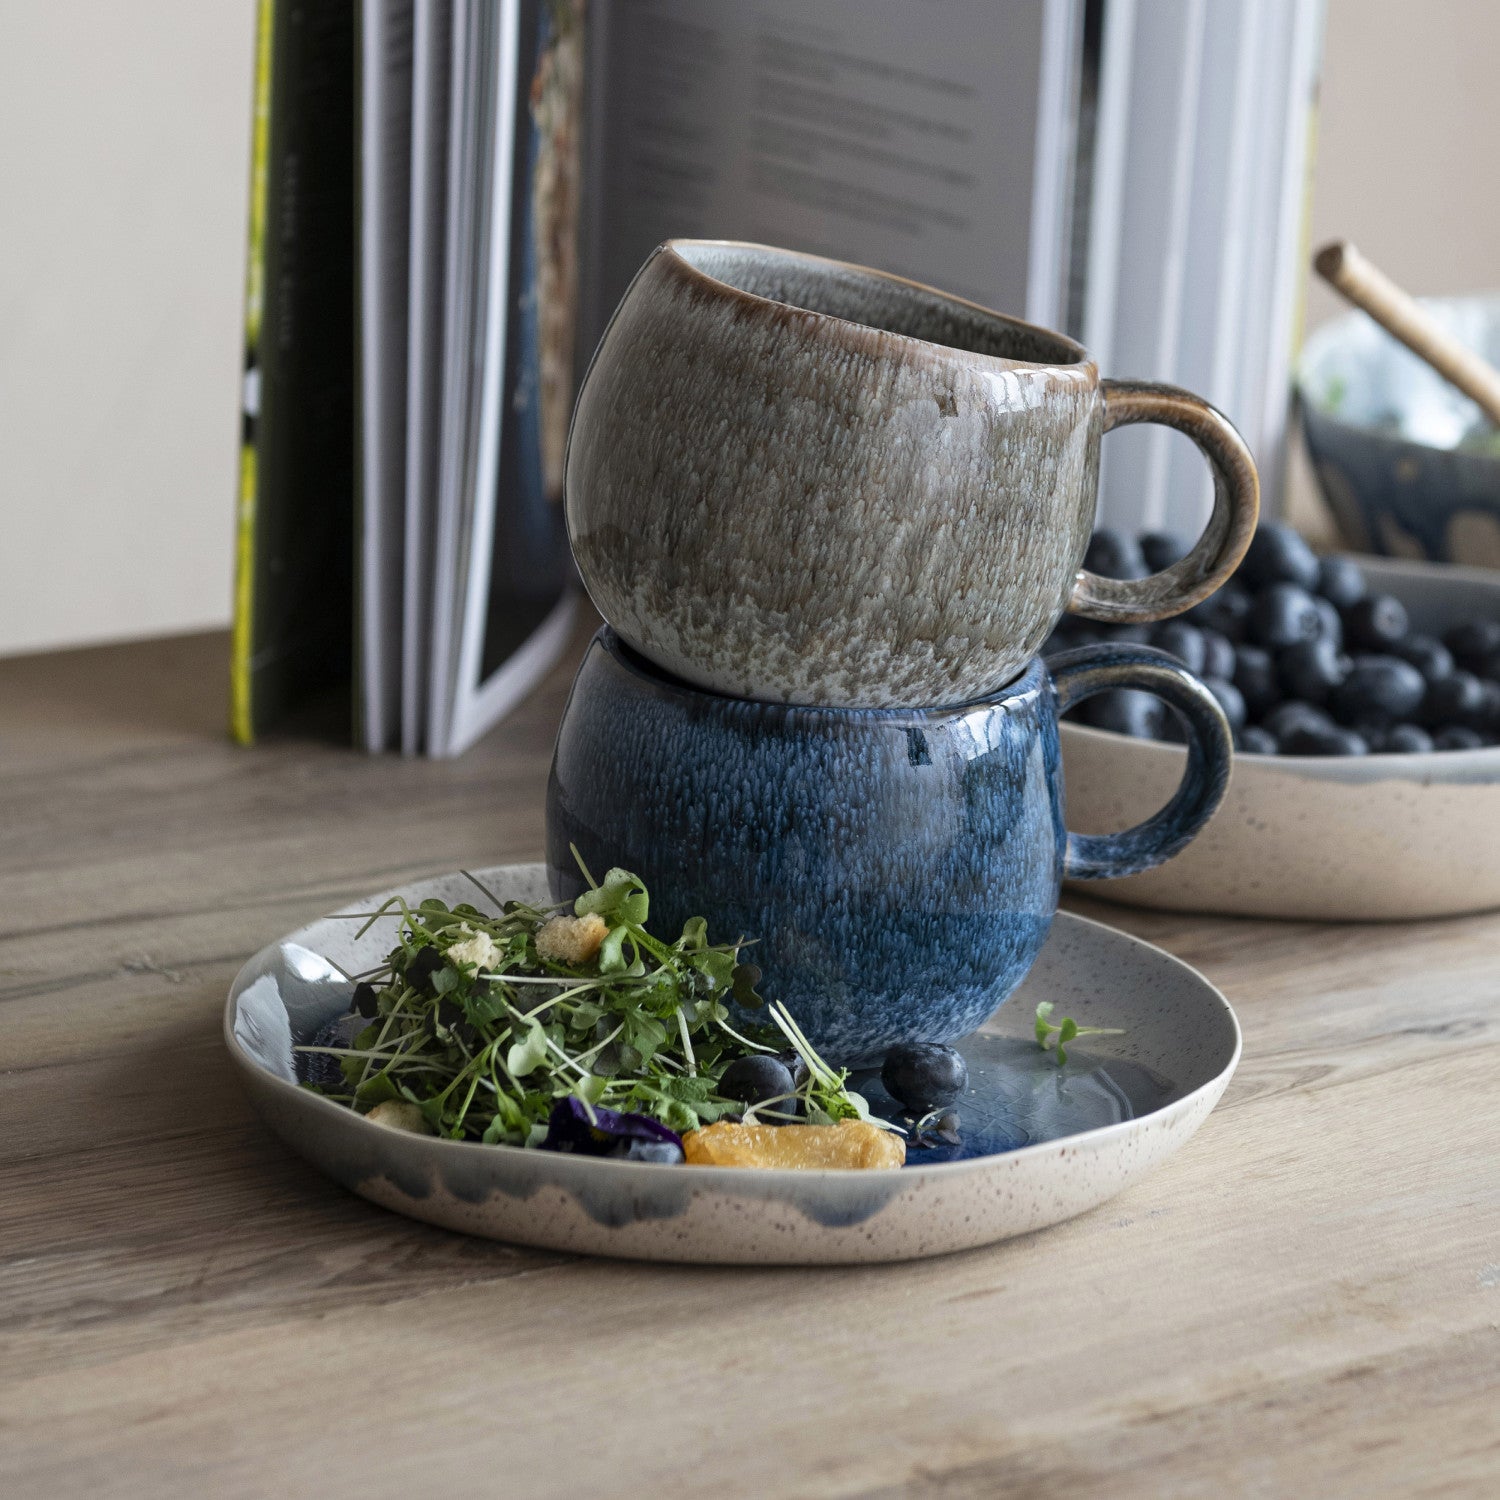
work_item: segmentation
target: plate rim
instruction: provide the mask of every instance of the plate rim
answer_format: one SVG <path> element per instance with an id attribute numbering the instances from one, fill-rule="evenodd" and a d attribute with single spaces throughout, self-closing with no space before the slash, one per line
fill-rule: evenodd
<path id="1" fill-rule="evenodd" d="M 863 1170 L 766 1168 L 732 1170 L 717 1166 L 624 1161 L 427 1135 L 410 1134 L 405 1142 L 442 1153 L 477 1152 L 498 1162 L 546 1157 L 560 1176 L 615 1178 L 622 1169 L 643 1184 L 669 1174 L 667 1180 L 722 1184 L 748 1179 L 770 1196 L 772 1188 L 912 1182 L 940 1173 L 939 1180 L 995 1170 L 999 1163 L 1036 1160 L 1068 1150 L 1104 1148 L 1117 1138 L 1134 1133 L 1149 1122 L 1165 1124 L 1193 1108 L 1206 1094 L 1224 1092 L 1237 1069 L 1243 1053 L 1243 1032 L 1236 1012 L 1221 989 L 1194 966 L 1159 945 L 1103 921 L 1059 908 L 1052 922 L 1098 930 L 1146 950 L 1188 973 L 1217 1005 L 1230 1026 L 1234 1042 L 1227 1060 L 1213 1075 L 1182 1096 L 1146 1114 L 1003 1151 L 957 1161 Z M 296 935 L 334 915 L 324 914 L 268 942 L 245 960 L 232 979 L 223 1009 L 222 1032 L 232 1061 L 261 1087 L 271 1086 L 279 1095 L 374 1132 L 387 1132 L 389 1127 L 373 1124 L 352 1110 L 278 1076 L 255 1061 L 233 1033 L 240 986 L 260 955 L 273 946 L 297 940 Z M 383 901 L 393 894 L 466 873 L 454 870 L 435 872 L 353 901 L 359 903 Z M 542 861 L 520 861 L 482 867 L 473 873 L 479 877 L 498 872 L 546 870 Z"/>

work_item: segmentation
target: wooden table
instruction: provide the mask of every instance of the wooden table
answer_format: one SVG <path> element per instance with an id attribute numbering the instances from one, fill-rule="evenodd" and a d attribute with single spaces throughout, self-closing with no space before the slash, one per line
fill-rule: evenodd
<path id="1" fill-rule="evenodd" d="M 1027 1239 L 934 1262 L 852 1270 L 701 1270 L 582 1260 L 466 1239 L 389 1215 L 330 1185 L 277 1144 L 252 1116 L 221 1049 L 220 1016 L 228 981 L 249 951 L 351 897 L 431 871 L 539 856 L 544 772 L 569 673 L 565 670 L 468 757 L 420 764 L 294 741 L 240 752 L 223 739 L 224 640 L 211 636 L 0 663 L 0 1495 L 29 1496 L 874 1496 L 1500 1495 L 1500 917 L 1382 927 L 1330 927 L 1178 917 L 1072 902 L 1183 955 L 1225 989 L 1244 1023 L 1244 1060 L 1224 1102 L 1179 1158 L 1096 1212 Z"/>

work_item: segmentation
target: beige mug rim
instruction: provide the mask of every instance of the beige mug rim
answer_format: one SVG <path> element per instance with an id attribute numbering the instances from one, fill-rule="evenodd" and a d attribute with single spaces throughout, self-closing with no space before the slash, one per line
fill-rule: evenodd
<path id="1" fill-rule="evenodd" d="M 745 240 L 704 237 L 674 237 L 661 243 L 646 264 L 659 256 L 667 260 L 680 274 L 723 297 L 762 309 L 792 309 L 820 322 L 836 325 L 864 338 L 875 338 L 926 350 L 941 350 L 946 356 L 983 361 L 1002 368 L 1077 371 L 1099 381 L 1098 365 L 1081 343 L 1055 330 L 996 310 L 923 282 L 851 261 Z M 833 267 L 876 281 L 892 283 L 978 315 L 982 321 L 1044 337 L 1075 356 L 1066 360 L 1041 360 L 988 354 L 898 332 L 745 290 L 704 270 L 685 255 L 682 247 L 703 247 L 759 252 L 776 259 Z"/>

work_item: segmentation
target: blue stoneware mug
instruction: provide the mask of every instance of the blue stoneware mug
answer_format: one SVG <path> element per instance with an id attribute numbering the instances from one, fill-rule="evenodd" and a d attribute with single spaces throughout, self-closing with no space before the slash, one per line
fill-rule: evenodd
<path id="1" fill-rule="evenodd" d="M 1030 663 L 1015 681 L 986 699 L 947 709 L 837 709 L 740 700 L 696 689 L 659 671 L 605 627 L 595 637 L 577 674 L 560 728 L 547 795 L 547 857 L 554 898 L 572 899 L 585 887 L 570 844 L 597 878 L 616 864 L 640 873 L 651 891 L 651 927 L 665 936 L 700 914 L 716 939 L 753 937 L 761 994 L 785 1002 L 812 1042 L 833 1063 L 872 1062 L 897 1040 L 955 1040 L 977 1028 L 1025 977 L 1048 935 L 1063 879 L 1122 877 L 1164 862 L 1187 844 L 1217 808 L 1228 780 L 1231 752 L 1230 729 L 1210 692 L 1169 655 L 1136 645 L 1098 644 Z M 1168 702 L 1184 724 L 1188 749 L 1183 783 L 1163 811 L 1134 829 L 1102 837 L 1073 834 L 1064 829 L 1057 716 L 1085 697 L 1110 689 L 1142 689 Z"/>

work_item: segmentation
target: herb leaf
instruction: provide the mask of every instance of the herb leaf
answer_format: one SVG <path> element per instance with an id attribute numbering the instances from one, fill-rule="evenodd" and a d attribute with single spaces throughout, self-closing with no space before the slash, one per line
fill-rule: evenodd
<path id="1" fill-rule="evenodd" d="M 1066 1017 L 1059 1023 L 1052 1023 L 1050 1018 L 1054 1010 L 1054 1002 L 1041 1002 L 1036 1006 L 1035 1035 L 1039 1046 L 1044 1050 L 1055 1045 L 1057 1065 L 1062 1066 L 1067 1062 L 1066 1044 L 1080 1036 L 1095 1035 L 1124 1035 L 1122 1028 L 1080 1027 L 1072 1017 Z"/>
<path id="2" fill-rule="evenodd" d="M 397 925 L 385 963 L 360 976 L 354 1000 L 367 1023 L 348 1048 L 317 1048 L 340 1058 L 343 1086 L 317 1090 L 363 1113 L 386 1099 L 417 1104 L 430 1131 L 451 1138 L 536 1148 L 547 1138 L 551 1118 L 568 1098 L 584 1110 L 644 1115 L 676 1132 L 747 1113 L 745 1105 L 718 1092 L 722 1073 L 736 1058 L 794 1048 L 804 1063 L 792 1113 L 815 1122 L 870 1117 L 865 1101 L 845 1088 L 846 1075 L 819 1059 L 784 1006 L 771 1006 L 769 1026 L 756 1027 L 730 1007 L 763 1007 L 758 966 L 741 960 L 742 943 L 712 944 L 703 918 L 690 918 L 675 942 L 665 943 L 645 929 L 650 900 L 644 881 L 629 871 L 611 868 L 597 885 L 579 860 L 590 887 L 572 904 L 575 916 L 600 916 L 608 929 L 595 954 L 579 964 L 539 956 L 535 936 L 560 908 L 498 901 L 470 876 L 493 910 L 427 898 L 414 907 L 395 897 L 373 913 L 351 913 L 368 927 L 384 919 Z"/>

